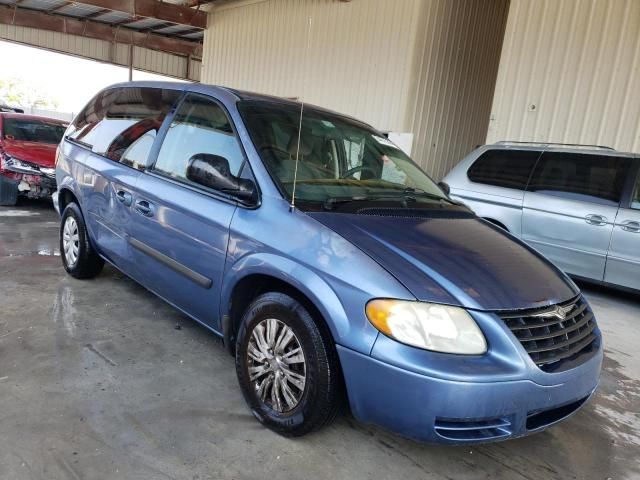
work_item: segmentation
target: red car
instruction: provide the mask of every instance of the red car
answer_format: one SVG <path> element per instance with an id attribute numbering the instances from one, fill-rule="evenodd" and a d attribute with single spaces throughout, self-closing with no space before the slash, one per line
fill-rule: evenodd
<path id="1" fill-rule="evenodd" d="M 49 198 L 56 189 L 55 172 L 55 161 L 56 149 L 66 129 L 67 123 L 57 119 L 13 113 L 1 112 L 0 117 L 0 205 L 7 206 L 15 205 L 19 195 L 31 198 Z"/>

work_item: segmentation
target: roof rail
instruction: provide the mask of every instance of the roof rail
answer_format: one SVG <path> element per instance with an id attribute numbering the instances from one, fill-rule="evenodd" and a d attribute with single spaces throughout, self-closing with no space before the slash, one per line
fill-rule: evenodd
<path id="1" fill-rule="evenodd" d="M 616 151 L 612 147 L 600 145 L 583 144 L 565 143 L 544 142 L 526 141 L 499 141 L 495 144 L 504 145 L 518 145 L 525 146 L 523 145 L 540 146 L 572 147 L 585 148 L 598 149 L 609 150 Z"/>

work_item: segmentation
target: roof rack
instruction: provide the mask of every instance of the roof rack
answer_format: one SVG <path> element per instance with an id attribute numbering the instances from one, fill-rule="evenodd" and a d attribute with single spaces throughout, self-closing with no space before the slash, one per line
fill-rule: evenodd
<path id="1" fill-rule="evenodd" d="M 522 145 L 541 146 L 570 147 L 597 149 L 616 151 L 612 147 L 600 145 L 583 144 L 563 143 L 546 142 L 524 141 L 499 141 L 495 144 L 504 145 L 517 145 L 524 146 Z"/>

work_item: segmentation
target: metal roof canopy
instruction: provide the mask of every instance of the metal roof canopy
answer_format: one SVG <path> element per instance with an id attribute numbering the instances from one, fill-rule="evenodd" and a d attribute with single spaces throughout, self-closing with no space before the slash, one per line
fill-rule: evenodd
<path id="1" fill-rule="evenodd" d="M 163 2 L 156 0 L 84 0 L 80 1 L 58 0 L 0 0 L 0 23 L 52 31 L 130 45 L 198 59 L 202 57 L 202 40 L 206 26 L 206 13 L 200 10 L 200 6 L 208 1 L 191 1 L 186 5 Z"/>

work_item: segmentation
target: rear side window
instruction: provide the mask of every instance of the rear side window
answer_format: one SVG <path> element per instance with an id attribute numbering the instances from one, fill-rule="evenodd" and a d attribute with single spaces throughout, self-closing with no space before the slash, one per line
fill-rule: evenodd
<path id="1" fill-rule="evenodd" d="M 630 158 L 556 152 L 545 152 L 535 170 L 527 190 L 561 197 L 570 199 L 615 206 L 620 202 L 621 195 L 631 163 Z"/>
<path id="2" fill-rule="evenodd" d="M 473 182 L 508 188 L 524 190 L 536 161 L 540 155 L 540 152 L 532 151 L 502 150 L 489 150 L 478 158 L 468 171 L 468 178 Z"/>
<path id="3" fill-rule="evenodd" d="M 634 209 L 640 210 L 640 174 L 639 172 L 632 195 L 630 206 L 633 210 Z"/>
<path id="4" fill-rule="evenodd" d="M 67 134 L 69 138 L 86 146 L 96 153 L 118 162 L 139 169 L 145 166 L 156 135 L 166 115 L 178 99 L 179 91 L 137 87 L 106 90 L 98 94 L 75 119 Z"/>

